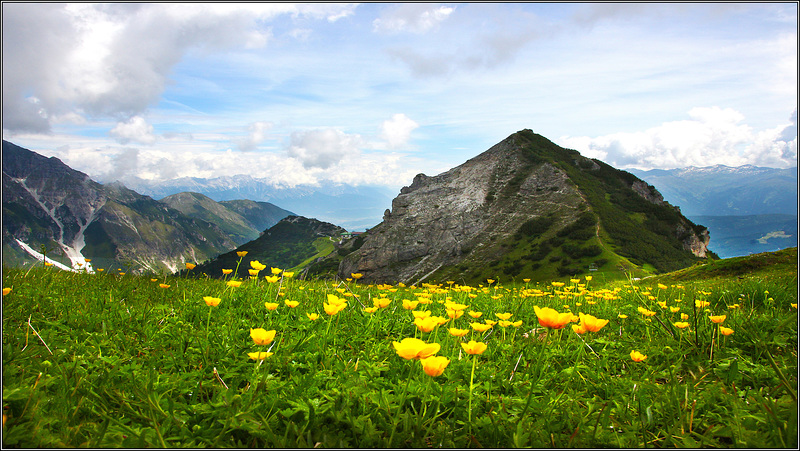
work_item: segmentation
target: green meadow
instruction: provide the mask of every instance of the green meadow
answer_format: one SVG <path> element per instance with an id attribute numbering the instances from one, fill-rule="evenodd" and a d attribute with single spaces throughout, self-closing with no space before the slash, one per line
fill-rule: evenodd
<path id="1" fill-rule="evenodd" d="M 212 279 L 189 272 L 182 276 L 132 276 L 111 267 L 94 274 L 62 272 L 52 267 L 2 269 L 3 447 L 416 447 L 584 447 L 712 447 L 797 448 L 797 249 L 774 253 L 716 261 L 648 279 L 602 282 L 587 274 L 546 282 L 490 280 L 470 286 L 451 280 L 417 286 L 367 284 L 358 279 L 300 280 L 291 274 L 243 255 L 238 264 L 258 273 L 246 280 Z"/>

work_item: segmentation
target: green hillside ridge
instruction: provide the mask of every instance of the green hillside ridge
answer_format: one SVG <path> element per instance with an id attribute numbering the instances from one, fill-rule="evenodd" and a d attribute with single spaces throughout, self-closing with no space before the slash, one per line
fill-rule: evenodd
<path id="1" fill-rule="evenodd" d="M 288 216 L 266 231 L 257 239 L 244 244 L 232 251 L 222 254 L 215 258 L 198 265 L 190 273 L 197 275 L 204 274 L 216 278 L 223 278 L 222 269 L 236 269 L 240 259 L 238 252 L 248 252 L 241 260 L 236 277 L 243 279 L 249 278 L 250 262 L 255 260 L 270 267 L 275 267 L 286 270 L 302 270 L 304 266 L 334 250 L 333 240 L 339 240 L 342 233 L 346 232 L 343 228 L 324 222 L 299 216 Z M 270 274 L 268 270 L 258 275 L 262 276 Z"/>

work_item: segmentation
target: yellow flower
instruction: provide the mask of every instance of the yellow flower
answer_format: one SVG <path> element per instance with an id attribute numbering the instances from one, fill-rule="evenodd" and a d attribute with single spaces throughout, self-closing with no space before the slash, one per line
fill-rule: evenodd
<path id="1" fill-rule="evenodd" d="M 720 326 L 719 329 L 721 334 L 726 336 L 730 335 L 734 333 L 734 331 L 733 329 L 722 326 Z"/>
<path id="2" fill-rule="evenodd" d="M 456 303 L 450 302 L 446 302 L 445 304 L 445 308 L 448 309 L 453 310 L 462 311 L 468 307 L 467 305 Z"/>
<path id="3" fill-rule="evenodd" d="M 278 303 L 266 302 L 264 304 L 267 309 L 268 310 L 273 311 L 277 309 L 279 305 Z"/>
<path id="4" fill-rule="evenodd" d="M 319 317 L 320 316 L 316 313 L 306 313 L 306 314 L 309 319 L 309 320 L 314 321 L 318 319 Z"/>
<path id="5" fill-rule="evenodd" d="M 412 310 L 416 308 L 419 303 L 419 301 L 412 301 L 405 299 L 401 302 L 403 302 L 403 308 L 407 310 Z"/>
<path id="6" fill-rule="evenodd" d="M 523 323 L 523 321 L 521 320 L 517 320 L 519 321 L 512 322 L 511 325 L 517 328 L 520 327 Z"/>
<path id="7" fill-rule="evenodd" d="M 45 262 L 44 265 L 47 266 L 53 266 L 53 263 L 49 262 Z"/>
<path id="8" fill-rule="evenodd" d="M 482 315 L 482 312 L 469 311 L 468 314 L 472 317 L 477 319 L 478 318 Z"/>
<path id="9" fill-rule="evenodd" d="M 457 310 L 447 309 L 446 311 L 449 318 L 453 319 L 457 319 L 461 317 L 463 314 L 463 310 Z"/>
<path id="10" fill-rule="evenodd" d="M 680 320 L 685 320 L 689 319 L 689 315 L 685 313 L 681 313 L 680 318 L 682 319 Z"/>
<path id="11" fill-rule="evenodd" d="M 676 328 L 683 329 L 688 327 L 690 323 L 686 322 L 674 322 L 673 324 Z"/>
<path id="12" fill-rule="evenodd" d="M 709 316 L 709 318 L 713 323 L 717 323 L 717 324 L 721 323 L 726 319 L 726 315 L 718 315 L 716 316 Z"/>
<path id="13" fill-rule="evenodd" d="M 165 288 L 170 288 L 171 285 L 162 283 L 158 285 L 160 286 L 159 287 L 163 288 L 167 289 Z"/>
<path id="14" fill-rule="evenodd" d="M 644 355 L 637 351 L 633 350 L 632 350 L 630 354 L 631 359 L 636 362 L 640 362 L 646 359 L 648 355 Z"/>
<path id="15" fill-rule="evenodd" d="M 473 322 L 474 323 L 469 323 L 472 328 L 472 329 L 478 332 L 483 332 L 488 330 L 492 328 L 492 324 L 485 324 Z"/>
<path id="16" fill-rule="evenodd" d="M 710 302 L 706 301 L 696 300 L 695 303 L 695 307 L 698 308 L 704 308 L 709 306 L 710 304 Z"/>
<path id="17" fill-rule="evenodd" d="M 484 321 L 485 324 L 492 326 L 498 323 L 497 322 L 497 321 L 486 319 Z"/>
<path id="18" fill-rule="evenodd" d="M 623 314 L 618 314 L 618 318 L 625 319 L 628 317 L 627 315 Z"/>
<path id="19" fill-rule="evenodd" d="M 187 262 L 185 265 L 188 270 L 191 270 L 195 268 L 196 266 L 195 264 Z"/>
<path id="20" fill-rule="evenodd" d="M 587 332 L 587 330 L 585 329 L 583 324 L 579 325 L 573 325 L 571 326 L 573 331 L 578 334 L 583 334 Z"/>
<path id="21" fill-rule="evenodd" d="M 464 351 L 469 354 L 474 355 L 482 354 L 487 348 L 487 344 L 480 342 L 476 342 L 471 340 L 467 343 L 460 343 Z"/>
<path id="22" fill-rule="evenodd" d="M 259 272 L 259 270 L 255 269 L 248 269 L 249 274 L 252 276 L 257 276 Z"/>
<path id="23" fill-rule="evenodd" d="M 346 307 L 348 305 L 345 303 L 323 303 L 323 307 L 325 312 L 329 315 L 334 315 L 338 313 Z"/>
<path id="24" fill-rule="evenodd" d="M 579 317 L 581 322 L 581 326 L 586 330 L 590 332 L 597 332 L 609 322 L 609 320 L 599 319 L 591 315 L 579 313 Z"/>
<path id="25" fill-rule="evenodd" d="M 292 278 L 294 274 L 294 272 L 283 271 L 283 277 L 287 279 Z"/>
<path id="26" fill-rule="evenodd" d="M 282 270 L 278 268 L 272 267 L 271 268 L 271 273 L 274 275 L 278 275 L 280 274 Z"/>
<path id="27" fill-rule="evenodd" d="M 657 283 L 657 287 L 661 290 L 665 290 L 668 289 L 668 286 L 664 285 L 659 283 L 658 285 Z"/>
<path id="28" fill-rule="evenodd" d="M 593 277 L 594 276 L 588 275 L 590 276 L 585 276 L 585 280 L 587 281 L 591 281 Z"/>
<path id="29" fill-rule="evenodd" d="M 524 278 L 523 281 L 524 283 L 528 283 L 532 280 L 528 278 Z M 588 278 L 587 280 L 589 280 Z"/>
<path id="30" fill-rule="evenodd" d="M 449 328 L 448 331 L 451 335 L 458 337 L 462 337 L 469 333 L 469 329 L 468 329 Z"/>
<path id="31" fill-rule="evenodd" d="M 360 279 L 363 275 L 364 274 L 358 273 L 351 273 L 351 277 L 356 280 Z"/>
<path id="32" fill-rule="evenodd" d="M 367 307 L 363 309 L 363 311 L 369 313 L 373 313 L 377 311 L 378 309 L 378 307 Z"/>
<path id="33" fill-rule="evenodd" d="M 373 305 L 376 307 L 381 308 L 385 308 L 389 306 L 391 302 L 391 299 L 387 298 L 375 298 L 377 299 L 373 299 Z"/>
<path id="34" fill-rule="evenodd" d="M 222 269 L 222 271 L 223 275 L 227 275 L 232 273 L 234 271 L 231 269 Z"/>
<path id="35" fill-rule="evenodd" d="M 414 311 L 410 312 L 412 313 L 415 319 L 422 318 L 426 318 L 430 316 L 431 315 L 431 311 Z"/>
<path id="36" fill-rule="evenodd" d="M 231 280 L 226 283 L 227 286 L 232 287 L 239 287 L 242 283 L 241 281 L 237 281 Z"/>
<path id="37" fill-rule="evenodd" d="M 285 300 L 284 302 L 287 307 L 293 308 L 297 307 L 299 305 L 299 301 L 289 300 Z"/>
<path id="38" fill-rule="evenodd" d="M 637 309 L 639 312 L 645 316 L 653 316 L 657 313 L 642 307 L 638 307 Z"/>
<path id="39" fill-rule="evenodd" d="M 250 332 L 251 337 L 256 345 L 269 345 L 274 340 L 276 333 L 275 329 L 268 331 L 262 328 L 251 329 L 251 327 Z"/>
<path id="40" fill-rule="evenodd" d="M 242 257 L 243 257 L 247 255 L 248 251 L 237 251 L 237 256 Z"/>
<path id="41" fill-rule="evenodd" d="M 679 311 L 680 309 L 680 307 L 676 306 L 674 307 L 670 307 L 670 311 L 674 313 Z"/>
<path id="42" fill-rule="evenodd" d="M 12 288 L 8 287 L 5 288 L 4 287 L 2 292 L 3 296 L 8 295 L 12 290 Z"/>
<path id="43" fill-rule="evenodd" d="M 420 360 L 424 372 L 428 375 L 434 377 L 440 376 L 451 361 L 447 358 L 442 356 L 431 356 Z"/>
<path id="44" fill-rule="evenodd" d="M 657 303 L 661 308 L 665 309 L 667 308 L 666 301 L 657 301 Z"/>
<path id="45" fill-rule="evenodd" d="M 253 360 L 262 360 L 274 354 L 271 352 L 254 352 L 252 353 L 248 353 L 249 358 Z"/>
<path id="46" fill-rule="evenodd" d="M 797 303 L 790 303 L 790 306 L 796 309 L 797 309 Z M 738 304 L 735 304 L 735 306 L 738 306 Z"/>
<path id="47" fill-rule="evenodd" d="M 222 299 L 208 296 L 206 296 L 202 298 L 208 306 L 214 306 L 212 307 L 218 306 Z"/>
<path id="48" fill-rule="evenodd" d="M 496 313 L 495 316 L 501 320 L 509 320 L 510 318 L 513 314 L 511 313 Z"/>
<path id="49" fill-rule="evenodd" d="M 541 309 L 537 306 L 533 306 L 541 326 L 554 329 L 560 329 L 573 320 L 573 314 L 569 312 L 563 313 L 559 313 L 554 309 L 546 307 Z M 552 282 L 554 286 L 558 282 Z"/>
<path id="50" fill-rule="evenodd" d="M 103 272 L 104 270 L 104 268 L 98 268 L 97 271 L 99 272 Z"/>
<path id="51" fill-rule="evenodd" d="M 413 338 L 405 338 L 400 342 L 394 341 L 393 345 L 398 355 L 406 360 L 426 358 L 437 353 L 440 349 L 440 345 L 437 343 L 433 343 L 429 344 L 419 339 Z"/>
<path id="52" fill-rule="evenodd" d="M 266 281 L 270 283 L 274 283 L 278 281 L 280 277 L 278 276 L 264 276 Z"/>
<path id="53" fill-rule="evenodd" d="M 414 323 L 420 331 L 424 332 L 428 332 L 432 331 L 435 327 L 439 325 L 439 322 L 433 317 L 427 317 L 423 318 L 415 318 Z"/>
<path id="54" fill-rule="evenodd" d="M 490 284 L 494 283 L 496 281 L 493 279 L 487 279 L 487 283 Z"/>

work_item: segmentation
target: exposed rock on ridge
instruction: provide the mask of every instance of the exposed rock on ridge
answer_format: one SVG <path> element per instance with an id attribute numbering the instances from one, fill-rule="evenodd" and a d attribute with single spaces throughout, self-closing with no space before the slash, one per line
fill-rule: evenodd
<path id="1" fill-rule="evenodd" d="M 500 259 L 509 252 L 509 241 L 527 221 L 548 219 L 552 223 L 548 227 L 551 235 L 575 222 L 582 213 L 597 222 L 595 239 L 599 241 L 606 207 L 602 192 L 598 197 L 579 185 L 607 183 L 624 192 L 635 193 L 663 215 L 680 217 L 671 236 L 665 238 L 674 242 L 682 258 L 705 255 L 709 234 L 695 231 L 698 227 L 682 217 L 676 208 L 666 203 L 655 189 L 625 172 L 616 170 L 601 162 L 581 157 L 579 152 L 563 149 L 526 129 L 517 133 L 461 165 L 436 176 L 417 175 L 410 186 L 403 187 L 384 216 L 384 221 L 369 231 L 361 247 L 344 258 L 339 267 L 339 277 L 349 277 L 349 273 L 362 272 L 365 281 L 416 283 L 433 277 L 454 274 L 452 266 L 479 264 Z M 646 210 L 652 207 L 641 207 L 642 201 L 626 200 Z M 604 247 L 614 247 L 613 242 Z"/>

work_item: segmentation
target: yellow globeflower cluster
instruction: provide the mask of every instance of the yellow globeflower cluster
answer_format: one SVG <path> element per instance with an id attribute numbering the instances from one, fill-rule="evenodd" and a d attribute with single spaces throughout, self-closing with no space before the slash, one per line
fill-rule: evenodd
<path id="1" fill-rule="evenodd" d="M 440 350 L 440 345 L 437 343 L 433 343 L 429 344 L 417 338 L 406 338 L 399 342 L 395 341 L 394 340 L 393 345 L 398 355 L 406 360 L 427 358 L 436 353 Z"/>
<path id="2" fill-rule="evenodd" d="M 328 302 L 323 304 L 324 310 L 327 314 L 332 316 L 335 315 L 348 306 L 345 299 L 337 297 L 338 296 L 331 294 L 327 295 Z"/>

